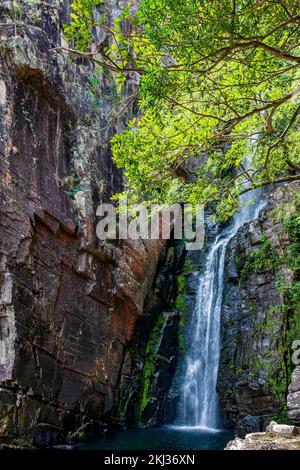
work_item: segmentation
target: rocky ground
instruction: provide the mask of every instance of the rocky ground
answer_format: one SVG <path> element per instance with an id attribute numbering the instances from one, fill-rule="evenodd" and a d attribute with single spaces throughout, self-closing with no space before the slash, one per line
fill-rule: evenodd
<path id="1" fill-rule="evenodd" d="M 228 443 L 225 450 L 300 450 L 300 428 L 294 426 L 280 425 L 272 421 L 265 432 L 247 434 L 244 440 L 238 437 Z"/>

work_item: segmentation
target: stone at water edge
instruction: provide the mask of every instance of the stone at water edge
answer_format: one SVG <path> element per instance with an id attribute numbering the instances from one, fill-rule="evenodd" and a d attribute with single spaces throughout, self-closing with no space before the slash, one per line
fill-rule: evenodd
<path id="1" fill-rule="evenodd" d="M 300 434 L 299 429 L 295 426 L 292 425 L 278 424 L 274 421 L 272 421 L 268 426 L 266 429 L 266 432 L 272 434 L 285 435 L 283 436 L 291 435 L 296 436 Z"/>
<path id="2" fill-rule="evenodd" d="M 292 378 L 291 383 L 289 387 L 289 393 L 287 399 L 288 412 L 288 416 L 291 422 L 296 425 L 300 427 L 300 366 L 297 366 L 294 370 L 292 374 Z"/>
<path id="3" fill-rule="evenodd" d="M 285 425 L 279 424 L 274 421 L 272 421 L 267 428 L 265 432 L 260 432 L 247 434 L 244 439 L 237 437 L 228 443 L 225 450 L 300 450 L 300 430 L 295 426 Z"/>

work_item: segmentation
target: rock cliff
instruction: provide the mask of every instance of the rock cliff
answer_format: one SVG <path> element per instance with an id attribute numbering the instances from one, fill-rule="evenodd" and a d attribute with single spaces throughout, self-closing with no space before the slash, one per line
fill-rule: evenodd
<path id="1" fill-rule="evenodd" d="M 298 187 L 279 187 L 271 193 L 268 205 L 257 220 L 241 228 L 228 247 L 226 262 L 226 272 L 222 318 L 222 346 L 218 384 L 220 400 L 227 424 L 235 424 L 239 435 L 244 436 L 247 432 L 260 431 L 273 417 L 284 422 L 288 422 L 286 399 L 291 379 L 291 373 L 295 365 L 291 360 L 293 341 L 299 339 L 298 283 L 298 268 L 296 258 L 299 248 L 299 239 L 296 227 L 297 210 L 296 196 Z M 294 411 L 290 411 L 289 418 L 295 418 L 299 404 L 294 403 L 299 385 L 295 375 L 290 390 L 290 405 Z"/>
<path id="2" fill-rule="evenodd" d="M 0 202 L 0 435 L 31 440 L 35 444 L 50 444 L 66 438 L 67 434 L 88 423 L 95 427 L 110 414 L 125 347 L 133 336 L 137 319 L 144 311 L 144 301 L 150 290 L 159 257 L 163 247 L 161 242 L 100 242 L 95 235 L 95 212 L 97 205 L 122 188 L 122 175 L 112 164 L 109 142 L 110 136 L 121 130 L 132 111 L 132 102 L 120 116 L 120 102 L 132 93 L 134 83 L 128 82 L 126 96 L 118 96 L 108 75 L 76 57 L 64 56 L 55 49 L 64 44 L 62 25 L 69 16 L 69 2 L 58 0 L 48 2 L 7 1 L 0 3 L 0 165 L 1 171 Z"/>
<path id="3" fill-rule="evenodd" d="M 237 437 L 228 443 L 225 450 L 291 450 L 300 450 L 300 439 L 299 428 L 287 425 L 279 425 L 275 422 L 271 422 L 265 432 L 259 432 L 247 434 L 244 439 Z"/>

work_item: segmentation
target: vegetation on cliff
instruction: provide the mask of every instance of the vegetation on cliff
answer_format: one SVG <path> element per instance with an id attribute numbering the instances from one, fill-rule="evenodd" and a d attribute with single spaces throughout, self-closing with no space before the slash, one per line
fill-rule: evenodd
<path id="1" fill-rule="evenodd" d="M 213 0 L 209 2 L 198 0 L 141 0 L 138 10 L 131 1 L 112 27 L 107 26 L 101 1 L 75 0 L 72 24 L 66 28 L 67 38 L 73 40 L 80 51 L 88 49 L 89 40 L 97 23 L 109 33 L 110 41 L 98 44 L 88 54 L 89 58 L 113 73 L 119 85 L 125 84 L 128 77 L 138 72 L 140 79 L 138 98 L 142 115 L 131 122 L 131 128 L 113 139 L 114 158 L 118 166 L 126 169 L 128 195 L 132 201 L 165 202 L 189 201 L 194 204 L 215 202 L 218 218 L 228 218 L 238 207 L 238 195 L 244 191 L 243 184 L 248 181 L 248 190 L 275 182 L 296 180 L 300 178 L 299 155 L 299 76 L 300 51 L 299 42 L 299 2 L 295 0 Z M 246 169 L 244 163 L 247 155 L 252 155 L 250 167 Z M 198 159 L 199 166 L 187 164 L 194 158 Z"/>
<path id="2" fill-rule="evenodd" d="M 264 315 L 264 322 L 256 326 L 256 330 L 267 337 L 277 328 L 281 330 L 281 337 L 276 346 L 276 350 L 272 349 L 266 352 L 263 364 L 257 361 L 257 369 L 263 366 L 272 368 L 272 359 L 275 353 L 281 363 L 281 367 L 268 376 L 268 386 L 273 395 L 280 398 L 284 404 L 291 380 L 291 376 L 295 365 L 293 358 L 294 342 L 300 338 L 300 284 L 299 280 L 300 268 L 300 201 L 297 189 L 290 187 L 285 189 L 289 196 L 287 201 L 281 203 L 271 210 L 269 216 L 274 228 L 276 228 L 276 240 L 277 246 L 275 250 L 273 236 L 268 238 L 264 235 L 260 237 L 255 248 L 249 254 L 246 259 L 243 255 L 239 271 L 239 278 L 240 288 L 243 288 L 250 277 L 262 275 L 263 273 L 270 272 L 275 280 L 277 289 L 280 294 L 281 303 L 273 305 Z M 275 416 L 277 420 L 287 421 L 287 411 L 285 403 L 280 415 Z"/>

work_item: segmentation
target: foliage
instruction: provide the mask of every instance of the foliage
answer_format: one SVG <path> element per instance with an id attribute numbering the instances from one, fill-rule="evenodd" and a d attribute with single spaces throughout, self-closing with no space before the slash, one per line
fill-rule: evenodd
<path id="1" fill-rule="evenodd" d="M 70 38 L 74 39 L 76 48 L 80 51 L 85 51 L 89 44 L 90 43 L 91 33 L 93 29 L 97 24 L 101 24 L 103 20 L 101 15 L 97 20 L 95 13 L 97 11 L 96 8 L 103 3 L 103 0 L 75 0 L 71 5 L 72 11 L 71 16 L 71 21 L 70 25 L 65 25 L 64 30 L 65 34 Z"/>
<path id="2" fill-rule="evenodd" d="M 188 318 L 187 290 L 187 281 L 186 277 L 190 274 L 194 272 L 198 269 L 197 265 L 190 259 L 186 257 L 182 270 L 181 274 L 177 278 L 177 296 L 175 302 L 175 307 L 180 313 L 179 325 L 178 338 L 179 351 L 184 353 L 185 349 L 185 328 Z"/>
<path id="3" fill-rule="evenodd" d="M 114 158 L 118 166 L 126 169 L 127 192 L 132 202 L 141 201 L 171 203 L 181 201 L 208 204 L 214 203 L 219 219 L 229 218 L 239 205 L 238 197 L 242 192 L 274 182 L 300 179 L 300 135 L 297 131 L 300 111 L 299 92 L 299 23 L 299 0 L 210 0 L 141 0 L 139 9 L 127 6 L 111 27 L 107 18 L 99 20 L 110 39 L 98 47 L 99 54 L 92 59 L 112 72 L 117 82 L 121 84 L 138 72 L 140 76 L 139 101 L 142 116 L 132 121 L 128 130 L 113 139 Z M 83 50 L 90 40 L 95 22 L 92 5 L 98 6 L 99 1 L 76 0 L 73 5 L 75 16 L 66 31 L 68 39 L 75 40 L 78 49 Z M 194 159 L 198 160 L 196 167 L 186 164 Z"/>

